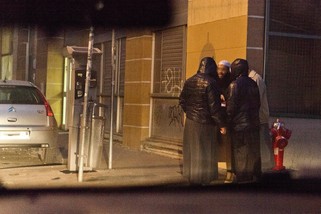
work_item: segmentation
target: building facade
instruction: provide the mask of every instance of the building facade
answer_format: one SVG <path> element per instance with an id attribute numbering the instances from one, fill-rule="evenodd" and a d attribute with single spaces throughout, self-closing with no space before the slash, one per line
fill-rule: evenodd
<path id="1" fill-rule="evenodd" d="M 169 25 L 160 28 L 120 29 L 95 29 L 94 47 L 102 50 L 102 54 L 93 58 L 93 68 L 97 73 L 97 96 L 93 99 L 110 106 L 109 110 L 103 113 L 106 117 L 105 130 L 108 139 L 111 120 L 115 139 L 132 148 L 142 149 L 177 158 L 181 157 L 184 115 L 178 104 L 178 98 L 184 81 L 196 72 L 200 59 L 206 56 L 214 57 L 217 62 L 223 59 L 232 61 L 236 58 L 247 58 L 251 67 L 264 77 L 267 86 L 271 115 L 279 117 L 306 118 L 317 120 L 321 118 L 321 77 L 320 62 L 321 20 L 318 15 L 321 11 L 321 4 L 317 1 L 310 1 L 297 0 L 285 3 L 277 0 L 231 0 L 227 1 L 205 0 L 174 0 L 172 10 L 173 16 Z M 88 29 L 67 29 L 63 32 L 48 36 L 33 26 L 13 26 L 1 28 L 1 79 L 24 79 L 33 82 L 43 90 L 52 106 L 61 129 L 68 130 L 66 111 L 68 103 L 64 102 L 68 85 L 68 57 L 62 53 L 67 46 L 88 47 Z M 115 101 L 111 107 L 110 102 L 112 95 Z M 320 135 L 316 130 L 312 135 Z M 109 119 L 112 114 L 113 120 Z"/>

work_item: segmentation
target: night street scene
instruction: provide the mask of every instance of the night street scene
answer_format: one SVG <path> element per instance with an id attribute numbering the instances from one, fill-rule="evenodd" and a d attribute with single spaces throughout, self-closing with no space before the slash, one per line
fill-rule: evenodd
<path id="1" fill-rule="evenodd" d="M 186 0 L 29 0 L 10 1 L 1 0 L 0 9 L 0 70 L 0 213 L 321 213 L 321 60 L 321 2 L 309 0 L 276 1 L 232 0 L 226 1 Z"/>

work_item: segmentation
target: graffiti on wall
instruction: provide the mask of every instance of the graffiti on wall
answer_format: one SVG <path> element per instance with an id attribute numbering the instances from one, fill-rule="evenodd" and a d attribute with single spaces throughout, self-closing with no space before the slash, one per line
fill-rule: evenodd
<path id="1" fill-rule="evenodd" d="M 175 106 L 169 106 L 169 110 L 168 115 L 170 122 L 169 121 L 169 126 L 174 125 L 172 126 L 179 127 L 183 127 L 183 116 L 184 116 L 182 108 L 178 105 L 173 105 Z"/>
<path id="2" fill-rule="evenodd" d="M 178 104 L 178 96 L 182 89 L 183 84 L 182 77 L 182 68 L 174 67 L 169 67 L 165 69 L 162 69 L 159 78 L 155 78 L 159 81 L 154 82 L 156 87 L 155 93 L 160 93 L 161 96 L 153 98 L 153 105 L 152 128 L 152 137 L 158 137 L 166 139 L 181 140 L 182 136 L 183 129 L 184 123 L 184 112 Z"/>
<path id="3" fill-rule="evenodd" d="M 161 89 L 162 93 L 180 93 L 181 89 L 182 82 L 181 77 L 181 68 L 176 68 L 172 67 L 174 68 L 167 68 L 162 71 L 161 85 Z"/>

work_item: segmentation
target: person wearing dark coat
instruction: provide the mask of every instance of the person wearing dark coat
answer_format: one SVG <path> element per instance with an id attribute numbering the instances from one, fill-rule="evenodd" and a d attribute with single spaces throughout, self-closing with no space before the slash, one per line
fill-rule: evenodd
<path id="1" fill-rule="evenodd" d="M 225 183 L 231 183 L 233 178 L 231 163 L 232 158 L 231 139 L 230 132 L 227 128 L 227 131 L 225 135 L 218 135 L 220 152 L 221 152 L 221 160 L 226 163 L 226 172 L 227 170 L 226 176 Z M 218 74 L 218 86 L 221 91 L 221 97 L 222 107 L 225 113 L 225 118 L 226 116 L 226 102 L 228 87 L 231 82 L 230 73 L 230 68 L 231 64 L 226 60 L 221 60 L 218 64 L 217 72 Z"/>
<path id="2" fill-rule="evenodd" d="M 227 97 L 227 120 L 231 131 L 232 141 L 232 170 L 236 177 L 235 182 L 251 182 L 260 178 L 261 174 L 260 140 L 259 130 L 260 124 L 259 116 L 260 98 L 259 90 L 257 85 L 248 75 L 249 68 L 247 60 L 243 59 L 235 59 L 231 65 L 231 84 L 229 85 Z"/>
<path id="3" fill-rule="evenodd" d="M 182 91 L 179 98 L 179 103 L 186 115 L 183 140 L 183 176 L 187 178 L 191 184 L 198 185 L 206 185 L 218 178 L 217 147 L 218 147 L 217 136 L 217 131 L 219 127 L 222 134 L 226 132 L 223 112 L 221 109 L 220 92 L 217 86 L 216 80 L 217 78 L 217 67 L 213 58 L 209 57 L 206 57 L 201 60 L 199 68 L 196 74 L 186 80 Z"/>

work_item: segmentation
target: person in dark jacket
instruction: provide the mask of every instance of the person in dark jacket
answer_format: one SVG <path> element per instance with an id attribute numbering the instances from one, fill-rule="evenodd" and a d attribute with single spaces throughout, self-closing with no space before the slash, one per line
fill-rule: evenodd
<path id="1" fill-rule="evenodd" d="M 180 105 L 186 114 L 186 117 L 183 140 L 183 176 L 187 178 L 191 184 L 201 185 L 206 185 L 218 178 L 217 147 L 217 128 L 219 127 L 222 134 L 224 134 L 226 130 L 223 116 L 221 108 L 220 93 L 216 83 L 217 75 L 217 67 L 213 58 L 210 57 L 206 57 L 201 60 L 199 68 L 195 75 L 186 80 L 182 91 L 179 98 Z"/>
<path id="2" fill-rule="evenodd" d="M 259 132 L 260 122 L 259 118 L 260 98 L 258 86 L 248 75 L 249 68 L 247 60 L 243 59 L 235 59 L 231 65 L 231 78 L 232 82 L 229 86 L 227 98 L 227 119 L 231 130 L 232 142 L 232 169 L 236 177 L 235 182 L 249 182 L 254 181 L 261 176 L 260 140 Z"/>
<path id="3" fill-rule="evenodd" d="M 231 139 L 230 132 L 227 128 L 227 131 L 225 135 L 218 135 L 220 156 L 219 156 L 223 162 L 226 162 L 226 172 L 227 170 L 226 176 L 225 183 L 231 183 L 233 177 L 231 165 L 232 156 L 231 155 Z M 222 105 L 221 105 L 224 111 L 226 118 L 226 102 L 228 87 L 231 82 L 230 73 L 230 68 L 231 64 L 226 60 L 221 60 L 218 64 L 217 72 L 218 74 L 218 86 L 221 91 L 221 99 Z"/>

